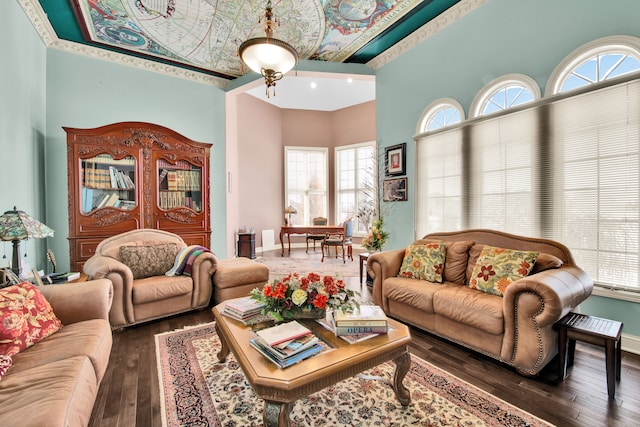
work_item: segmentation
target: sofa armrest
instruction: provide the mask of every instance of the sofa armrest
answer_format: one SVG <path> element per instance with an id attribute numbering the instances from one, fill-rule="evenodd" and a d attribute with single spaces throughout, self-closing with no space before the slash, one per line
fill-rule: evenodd
<path id="1" fill-rule="evenodd" d="M 111 282 L 106 279 L 98 279 L 85 282 L 71 283 L 56 285 L 48 285 L 40 287 L 39 289 L 51 305 L 55 314 L 64 325 L 75 323 L 86 320 L 95 319 L 104 319 L 108 321 L 109 317 L 109 312 L 113 298 L 113 291 Z"/>
<path id="2" fill-rule="evenodd" d="M 501 357 L 512 362 L 513 366 L 544 366 L 556 352 L 552 349 L 557 346 L 557 335 L 553 325 L 592 294 L 593 282 L 588 274 L 575 265 L 569 265 L 556 269 L 551 269 L 517 280 L 506 288 L 503 299 L 503 309 L 505 324 L 505 332 Z"/>
<path id="3" fill-rule="evenodd" d="M 111 309 L 109 318 L 112 325 L 125 325 L 135 318 L 133 306 L 133 275 L 130 269 L 123 263 L 113 258 L 100 255 L 95 255 L 88 259 L 83 268 L 84 272 L 92 279 L 106 278 L 112 282 L 113 288 L 113 304 Z"/>
<path id="4" fill-rule="evenodd" d="M 194 287 L 192 302 L 192 307 L 203 307 L 209 304 L 213 292 L 212 277 L 217 269 L 218 261 L 214 253 L 210 252 L 203 252 L 196 257 L 193 263 L 192 272 L 192 276 Z"/>
<path id="5" fill-rule="evenodd" d="M 381 306 L 385 312 L 388 312 L 388 305 L 386 299 L 383 299 L 383 283 L 386 278 L 397 276 L 400 270 L 404 256 L 405 250 L 402 249 L 373 253 L 368 257 L 367 264 L 367 273 L 373 278 L 373 287 L 372 291 L 375 304 Z"/>

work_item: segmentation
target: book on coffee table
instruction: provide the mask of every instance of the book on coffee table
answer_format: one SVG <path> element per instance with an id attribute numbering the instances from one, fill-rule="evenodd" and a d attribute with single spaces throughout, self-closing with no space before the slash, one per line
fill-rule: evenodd
<path id="1" fill-rule="evenodd" d="M 387 327 L 387 317 L 381 307 L 373 305 L 361 305 L 360 307 L 350 311 L 334 310 L 333 315 L 336 328 L 337 327 Z"/>
<path id="2" fill-rule="evenodd" d="M 294 320 L 289 322 L 279 324 L 275 326 L 257 331 L 256 333 L 267 345 L 272 346 L 299 338 L 312 333 L 311 330 Z"/>

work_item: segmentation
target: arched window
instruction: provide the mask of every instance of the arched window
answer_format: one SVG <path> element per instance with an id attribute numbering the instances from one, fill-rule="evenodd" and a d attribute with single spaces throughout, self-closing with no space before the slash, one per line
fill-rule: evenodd
<path id="1" fill-rule="evenodd" d="M 425 108 L 418 123 L 417 134 L 432 131 L 459 123 L 464 119 L 464 110 L 459 102 L 450 98 L 443 98 L 435 101 Z"/>
<path id="2" fill-rule="evenodd" d="M 531 78 L 527 76 L 518 74 L 511 74 L 496 79 L 483 88 L 476 96 L 471 106 L 470 117 L 477 117 L 487 115 L 504 110 L 536 100 L 540 98 L 540 90 L 538 84 Z"/>
<path id="3" fill-rule="evenodd" d="M 546 90 L 546 96 L 565 92 L 581 87 L 614 78 L 640 70 L 640 38 L 628 36 L 610 36 L 593 41 L 582 46 L 570 54 L 559 64 L 551 75 Z"/>

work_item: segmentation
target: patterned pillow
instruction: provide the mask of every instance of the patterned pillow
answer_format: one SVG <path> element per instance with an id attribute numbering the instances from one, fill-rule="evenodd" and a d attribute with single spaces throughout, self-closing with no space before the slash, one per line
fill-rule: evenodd
<path id="1" fill-rule="evenodd" d="M 0 380 L 3 378 L 8 370 L 12 365 L 12 360 L 11 356 L 0 354 Z"/>
<path id="2" fill-rule="evenodd" d="M 442 283 L 446 252 L 446 244 L 442 242 L 435 242 L 424 245 L 409 245 L 405 250 L 403 262 L 398 275 L 400 277 L 411 278 L 425 280 L 432 282 Z"/>
<path id="3" fill-rule="evenodd" d="M 539 252 L 527 251 L 520 251 L 493 247 L 488 245 L 485 245 L 474 267 L 470 278 L 469 287 L 475 289 L 488 293 L 500 296 L 503 296 L 505 289 L 513 282 L 528 275 L 532 269 Z"/>
<path id="4" fill-rule="evenodd" d="M 178 246 L 174 243 L 161 244 L 145 246 L 121 246 L 119 252 L 119 260 L 130 268 L 135 279 L 164 275 L 172 267 L 178 251 Z"/>
<path id="5" fill-rule="evenodd" d="M 62 323 L 55 315 L 49 303 L 39 290 L 32 283 L 24 282 L 0 290 L 0 354 L 12 356 L 29 347 L 62 328 Z"/>

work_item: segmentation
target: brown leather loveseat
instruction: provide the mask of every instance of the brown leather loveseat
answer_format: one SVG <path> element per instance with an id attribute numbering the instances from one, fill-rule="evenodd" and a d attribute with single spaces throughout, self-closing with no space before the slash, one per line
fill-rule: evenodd
<path id="1" fill-rule="evenodd" d="M 523 237 L 491 230 L 468 230 L 454 232 L 432 233 L 412 244 L 418 245 L 436 241 L 446 242 L 446 256 L 442 283 L 434 283 L 413 278 L 398 277 L 405 254 L 404 249 L 375 253 L 368 258 L 367 269 L 374 280 L 373 289 L 375 303 L 381 306 L 388 315 L 489 356 L 514 367 L 522 374 L 535 375 L 557 355 L 557 335 L 554 324 L 575 308 L 591 294 L 593 286 L 591 278 L 576 265 L 570 252 L 564 245 L 550 240 Z M 515 281 L 505 288 L 503 297 L 483 292 L 468 286 L 471 274 L 484 245 L 521 251 L 535 251 L 540 253 L 529 275 Z"/>

